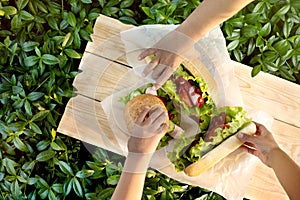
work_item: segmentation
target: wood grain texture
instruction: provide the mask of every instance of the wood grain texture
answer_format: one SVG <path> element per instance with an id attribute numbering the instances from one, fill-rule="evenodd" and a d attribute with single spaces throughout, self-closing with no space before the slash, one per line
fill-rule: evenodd
<path id="1" fill-rule="evenodd" d="M 300 128 L 300 86 L 291 82 L 263 72 L 260 72 L 256 77 L 252 78 L 251 75 L 251 68 L 247 66 L 237 62 L 235 62 L 235 71 L 243 97 L 244 102 L 246 106 L 267 112 L 275 118 L 286 122 L 294 125 Z"/>
<path id="2" fill-rule="evenodd" d="M 120 37 L 120 31 L 126 30 L 133 27 L 102 15 L 98 19 L 94 27 L 93 42 L 88 43 L 87 47 L 80 66 L 81 73 L 77 76 L 74 82 L 74 86 L 77 90 L 78 96 L 70 100 L 58 128 L 59 132 L 92 144 L 100 147 L 104 141 L 112 143 L 112 147 L 119 148 L 103 111 L 98 101 L 101 101 L 111 94 L 124 88 L 129 86 L 137 80 L 137 76 L 126 76 L 130 70 L 126 61 L 124 47 Z M 259 73 L 257 77 L 253 78 L 250 76 L 251 72 L 251 68 L 239 63 L 233 63 L 235 68 L 236 75 L 243 97 L 244 102 L 247 107 L 267 112 L 275 118 L 272 131 L 276 140 L 283 149 L 300 165 L 300 156 L 294 152 L 299 152 L 300 142 L 300 86 L 271 75 L 263 73 Z M 246 198 L 258 200 L 271 199 L 288 199 L 287 196 L 276 178 L 273 171 L 262 164 L 260 164 L 257 168 L 251 180 L 246 193 Z M 105 132 L 104 136 L 99 136 L 99 129 Z"/>
<path id="3" fill-rule="evenodd" d="M 57 131 L 64 134 L 96 146 L 104 148 L 109 150 L 113 152 L 121 154 L 122 153 L 116 150 L 120 149 L 117 140 L 111 130 L 105 114 L 99 102 L 81 95 L 76 95 L 78 96 L 72 98 L 68 103 L 63 116 L 61 120 Z"/>
<path id="4" fill-rule="evenodd" d="M 130 69 L 127 67 L 106 59 L 102 57 L 97 56 L 88 52 L 85 52 L 81 63 L 79 68 L 81 72 L 77 75 L 74 81 L 73 85 L 76 89 L 78 94 L 79 94 L 101 101 L 108 96 L 120 90 L 130 86 L 139 80 L 137 76 L 132 73 L 129 73 Z"/>

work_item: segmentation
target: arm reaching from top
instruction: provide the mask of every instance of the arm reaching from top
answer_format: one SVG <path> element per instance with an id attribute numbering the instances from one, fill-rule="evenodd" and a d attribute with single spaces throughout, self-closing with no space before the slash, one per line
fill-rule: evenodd
<path id="1" fill-rule="evenodd" d="M 254 0 L 204 0 L 190 15 L 177 29 L 171 32 L 163 38 L 156 44 L 152 48 L 148 49 L 141 53 L 138 59 L 143 59 L 148 56 L 154 54 L 155 56 L 144 70 L 144 76 L 148 75 L 152 70 L 153 72 L 152 76 L 156 81 L 156 88 L 159 88 L 171 75 L 185 58 L 191 57 L 191 53 L 190 49 L 193 49 L 194 43 L 200 39 L 214 27 L 231 17 L 248 4 Z"/>
<path id="2" fill-rule="evenodd" d="M 251 136 L 246 134 L 240 134 L 238 135 L 241 141 L 245 142 L 243 148 L 248 152 L 258 157 L 264 164 L 273 169 L 279 181 L 291 200 L 299 199 L 300 193 L 299 187 L 300 181 L 300 168 L 278 145 L 275 141 L 272 135 L 263 125 L 256 123 L 257 127 L 257 131 L 255 135 Z"/>

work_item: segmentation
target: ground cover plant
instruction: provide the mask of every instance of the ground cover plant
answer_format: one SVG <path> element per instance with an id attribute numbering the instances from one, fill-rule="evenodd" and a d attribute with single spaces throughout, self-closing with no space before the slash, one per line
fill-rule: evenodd
<path id="1" fill-rule="evenodd" d="M 55 133 L 67 102 L 73 95 L 72 82 L 77 73 L 78 65 L 87 41 L 91 41 L 90 35 L 93 30 L 93 24 L 100 13 L 134 25 L 161 23 L 162 24 L 174 24 L 181 23 L 201 1 L 195 0 L 159 0 L 155 1 L 145 0 L 138 1 L 130 0 L 71 0 L 65 1 L 51 0 L 0 0 L 0 131 L 1 135 L 0 144 L 0 199 L 109 199 L 116 185 L 122 169 L 119 156 L 110 157 L 105 150 L 99 149 L 94 155 L 90 155 L 80 141 Z M 251 4 L 221 26 L 227 41 L 229 51 L 233 59 L 244 63 L 253 66 L 253 76 L 261 70 L 284 78 L 299 84 L 300 35 L 299 20 L 300 6 L 299 1 L 293 0 L 288 1 L 262 0 Z M 155 171 L 148 171 L 143 199 L 223 199 L 219 195 L 199 188 L 179 183 Z"/>

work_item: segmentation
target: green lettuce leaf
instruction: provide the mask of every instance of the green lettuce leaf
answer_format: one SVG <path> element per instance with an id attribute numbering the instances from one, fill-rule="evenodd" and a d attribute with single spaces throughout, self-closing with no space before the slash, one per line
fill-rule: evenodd
<path id="1" fill-rule="evenodd" d="M 186 71 L 185 70 L 181 64 L 173 74 L 176 78 L 181 76 L 182 77 L 186 80 L 191 80 L 195 83 L 196 87 L 200 88 L 202 92 L 202 96 L 205 100 L 205 104 L 201 108 L 197 107 L 195 107 L 191 108 L 186 105 L 177 92 L 176 88 L 176 84 L 171 80 L 166 81 L 164 85 L 162 87 L 166 93 L 170 96 L 170 98 L 174 100 L 182 105 L 186 114 L 201 116 L 205 115 L 210 114 L 213 107 L 214 107 L 214 103 L 209 94 L 207 93 L 208 89 L 207 84 L 204 79 L 203 79 L 199 77 L 194 77 L 191 75 Z"/>
<path id="2" fill-rule="evenodd" d="M 145 94 L 147 88 L 151 87 L 154 85 L 152 84 L 148 84 L 147 87 L 143 88 L 138 88 L 132 91 L 127 95 L 123 97 L 121 97 L 119 98 L 119 102 L 123 103 L 124 105 L 128 103 L 126 102 L 128 102 L 135 97 L 141 95 L 141 94 Z"/>

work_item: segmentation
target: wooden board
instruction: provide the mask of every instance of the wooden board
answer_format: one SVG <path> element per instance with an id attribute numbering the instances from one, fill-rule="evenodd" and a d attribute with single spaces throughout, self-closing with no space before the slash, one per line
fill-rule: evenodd
<path id="1" fill-rule="evenodd" d="M 77 90 L 78 96 L 70 100 L 67 106 L 64 114 L 59 126 L 58 131 L 69 136 L 97 146 L 104 141 L 116 141 L 114 138 L 99 102 L 113 93 L 131 85 L 138 78 L 133 76 L 120 80 L 130 69 L 126 61 L 123 44 L 120 38 L 120 31 L 127 30 L 133 26 L 125 25 L 116 20 L 101 15 L 94 26 L 93 42 L 88 44 L 80 65 L 81 72 L 76 78 L 74 82 L 74 86 Z M 234 63 L 235 71 L 243 97 L 246 106 L 250 107 L 257 110 L 262 110 L 272 115 L 275 119 L 273 126 L 274 137 L 285 151 L 300 164 L 300 156 L 294 153 L 300 149 L 300 86 L 271 75 L 263 73 L 259 73 L 257 77 L 251 79 L 251 68 L 239 63 Z M 260 163 L 250 181 L 245 198 L 253 199 L 289 199 L 277 180 L 272 170 Z M 100 128 L 105 131 L 106 135 L 101 138 L 97 132 Z M 117 149 L 119 148 L 117 143 L 113 142 L 111 146 Z"/>

